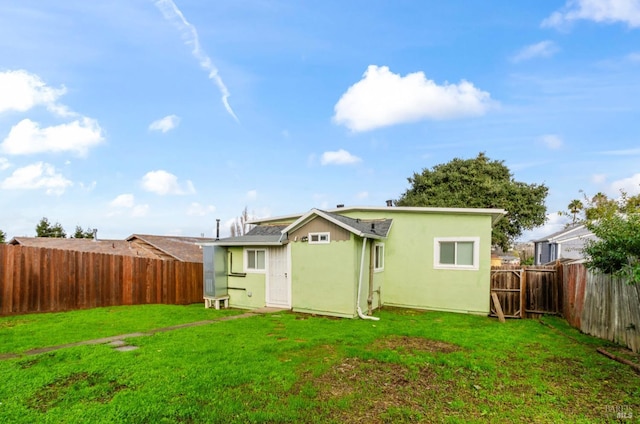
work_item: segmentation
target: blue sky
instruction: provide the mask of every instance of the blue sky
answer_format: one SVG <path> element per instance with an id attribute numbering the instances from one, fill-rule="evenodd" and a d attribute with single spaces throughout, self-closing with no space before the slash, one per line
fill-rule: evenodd
<path id="1" fill-rule="evenodd" d="M 384 206 L 385 200 L 398 198 L 408 187 L 407 176 L 457 157 L 472 158 L 484 151 L 490 159 L 503 160 L 518 181 L 546 184 L 550 189 L 547 204 L 549 220 L 546 226 L 524 235 L 524 240 L 557 230 L 563 223 L 557 215 L 572 199 L 601 191 L 615 197 L 621 188 L 632 194 L 640 193 L 640 0 L 371 1 L 163 0 L 62 1 L 0 0 L 0 228 L 10 237 L 35 235 L 35 227 L 42 216 L 61 224 L 71 234 L 76 226 L 98 228 L 100 238 L 122 238 L 134 233 L 214 236 L 216 218 L 221 219 L 223 236 L 245 206 L 254 216 L 265 217 L 344 205 Z"/>

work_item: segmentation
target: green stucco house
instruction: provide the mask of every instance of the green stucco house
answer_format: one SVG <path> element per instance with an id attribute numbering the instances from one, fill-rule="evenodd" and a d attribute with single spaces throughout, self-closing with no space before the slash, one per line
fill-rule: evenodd
<path id="1" fill-rule="evenodd" d="M 204 286 L 205 300 L 227 303 L 232 307 L 252 309 L 268 306 L 287 308 L 293 311 L 352 318 L 360 316 L 366 318 L 382 305 L 488 315 L 490 308 L 490 259 L 492 226 L 506 213 L 500 209 L 434 208 L 428 207 L 341 207 L 328 211 L 313 209 L 307 213 L 253 220 L 254 227 L 244 236 L 226 238 L 203 244 L 205 281 Z"/>

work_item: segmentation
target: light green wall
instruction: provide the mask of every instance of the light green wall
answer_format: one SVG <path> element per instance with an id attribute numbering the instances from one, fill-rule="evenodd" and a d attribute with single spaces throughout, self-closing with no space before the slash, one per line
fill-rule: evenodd
<path id="1" fill-rule="evenodd" d="M 489 215 L 431 214 L 394 211 L 369 212 L 351 211 L 344 215 L 365 219 L 380 218 L 392 218 L 393 222 L 389 236 L 385 243 L 385 262 L 384 281 L 382 289 L 382 303 L 386 305 L 485 314 L 489 313 L 491 219 Z M 448 270 L 434 269 L 434 237 L 480 237 L 480 257 L 478 270 Z"/>
<path id="2" fill-rule="evenodd" d="M 252 309 L 264 307 L 266 303 L 266 283 L 266 274 L 262 273 L 247 273 L 245 277 L 240 277 L 228 276 L 228 293 L 230 297 L 229 301 L 230 307 Z M 243 248 L 239 247 L 230 247 L 229 250 L 232 254 L 233 266 L 232 272 L 239 273 L 244 272 L 243 265 Z M 247 290 L 237 290 L 232 288 L 245 289 Z"/>
<path id="3" fill-rule="evenodd" d="M 359 266 L 358 248 L 361 244 L 355 243 L 353 235 L 349 241 L 333 241 L 327 244 L 311 244 L 304 242 L 292 242 L 291 249 L 292 289 L 292 306 L 294 311 L 317 313 L 338 316 L 351 317 L 355 316 L 356 287 L 357 273 Z"/>

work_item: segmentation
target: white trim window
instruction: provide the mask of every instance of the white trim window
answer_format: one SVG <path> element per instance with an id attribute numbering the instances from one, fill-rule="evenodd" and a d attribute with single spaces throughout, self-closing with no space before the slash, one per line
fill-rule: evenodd
<path id="1" fill-rule="evenodd" d="M 244 250 L 245 262 L 244 260 L 245 268 L 245 272 L 250 273 L 264 273 L 266 270 L 266 249 L 250 249 L 248 248 Z"/>
<path id="2" fill-rule="evenodd" d="M 379 272 L 384 270 L 384 244 L 382 243 L 378 243 L 374 244 L 374 270 L 375 272 Z"/>
<path id="3" fill-rule="evenodd" d="M 479 251 L 480 237 L 438 237 L 434 239 L 434 268 L 439 269 L 479 270 Z"/>
<path id="4" fill-rule="evenodd" d="M 328 232 L 318 232 L 316 233 L 309 233 L 308 238 L 308 243 L 311 244 L 326 244 L 330 243 L 330 233 Z"/>

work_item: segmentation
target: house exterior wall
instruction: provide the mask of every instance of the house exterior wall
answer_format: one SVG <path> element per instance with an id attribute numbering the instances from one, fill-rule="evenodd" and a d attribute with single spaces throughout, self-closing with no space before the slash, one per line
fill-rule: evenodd
<path id="1" fill-rule="evenodd" d="M 252 309 L 264 307 L 266 303 L 266 273 L 246 273 L 245 277 L 233 276 L 234 273 L 244 273 L 244 255 L 242 247 L 229 247 L 228 250 L 231 254 L 230 259 L 232 262 L 228 279 L 228 286 L 229 304 L 234 307 L 244 309 Z"/>
<path id="2" fill-rule="evenodd" d="M 356 317 L 355 305 L 356 299 L 356 283 L 360 264 L 358 253 L 361 243 L 357 242 L 355 236 L 349 234 L 348 240 L 342 241 L 336 241 L 332 238 L 329 244 L 311 244 L 301 241 L 299 236 L 298 241 L 291 241 L 292 307 L 294 311 L 346 317 Z M 301 234 L 308 234 L 310 228 L 316 228 L 317 223 L 311 226 L 318 218 L 299 229 Z"/>
<path id="3" fill-rule="evenodd" d="M 470 215 L 446 213 L 441 214 L 433 213 L 426 214 L 393 210 L 389 207 L 389 211 L 349 211 L 344 215 L 363 219 L 384 218 L 392 218 L 393 222 L 389 236 L 385 242 L 385 265 L 381 295 L 383 305 L 483 314 L 489 313 L 490 303 L 490 273 L 491 217 L 487 215 Z M 434 269 L 434 241 L 435 237 L 479 237 L 479 261 L 477 270 Z"/>

